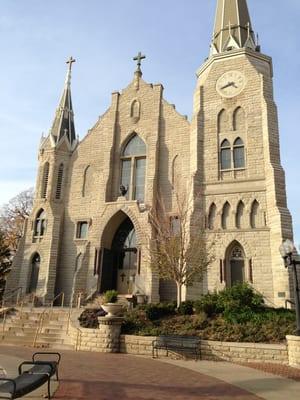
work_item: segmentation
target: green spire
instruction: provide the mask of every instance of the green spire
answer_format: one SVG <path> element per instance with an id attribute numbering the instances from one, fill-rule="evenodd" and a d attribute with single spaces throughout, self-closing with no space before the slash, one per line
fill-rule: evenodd
<path id="1" fill-rule="evenodd" d="M 252 26 L 246 0 L 218 0 L 215 21 L 214 31 L 211 46 L 211 54 L 218 54 L 235 49 L 244 48 L 249 48 L 255 51 L 259 51 L 259 48 L 256 43 L 255 36 Z"/>

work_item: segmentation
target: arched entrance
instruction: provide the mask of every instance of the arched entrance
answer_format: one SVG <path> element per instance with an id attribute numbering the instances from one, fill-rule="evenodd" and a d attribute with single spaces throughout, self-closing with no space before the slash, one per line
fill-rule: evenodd
<path id="1" fill-rule="evenodd" d="M 228 249 L 227 253 L 226 262 L 227 266 L 230 266 L 227 270 L 227 282 L 230 287 L 236 284 L 245 282 L 245 256 L 244 251 L 242 247 L 238 242 L 234 242 Z"/>
<path id="2" fill-rule="evenodd" d="M 40 266 L 41 258 L 40 260 L 40 255 L 37 253 L 35 253 L 32 258 L 31 262 L 31 266 L 30 279 L 28 284 L 27 293 L 32 293 L 36 292 L 38 281 Z"/>
<path id="3" fill-rule="evenodd" d="M 122 213 L 125 218 L 113 232 L 110 249 L 104 247 L 100 277 L 100 293 L 113 289 L 117 290 L 119 294 L 125 294 L 132 293 L 137 271 L 137 265 L 138 257 L 136 233 L 134 226 L 130 218 L 123 213 Z M 112 230 L 108 228 L 109 229 L 105 229 L 103 234 L 111 234 Z M 108 238 L 104 238 L 108 244 Z"/>

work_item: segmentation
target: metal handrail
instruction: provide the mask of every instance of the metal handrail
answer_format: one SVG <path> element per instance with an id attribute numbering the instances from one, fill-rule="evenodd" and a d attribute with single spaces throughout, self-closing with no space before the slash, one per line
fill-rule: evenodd
<path id="1" fill-rule="evenodd" d="M 64 292 L 60 292 L 52 301 L 51 306 L 52 309 L 54 306 L 55 301 L 60 297 L 61 297 L 61 305 L 59 306 L 63 307 L 64 305 L 65 294 Z"/>
<path id="2" fill-rule="evenodd" d="M 251 286 L 251 287 L 254 291 L 255 292 L 260 295 L 263 296 L 264 301 L 265 300 L 275 308 L 277 307 L 275 303 L 274 302 L 270 300 L 270 298 L 266 296 L 258 290 L 252 285 Z"/>
<path id="3" fill-rule="evenodd" d="M 80 328 L 76 328 L 77 330 L 77 335 L 76 340 L 75 351 L 78 351 L 79 350 L 78 345 L 79 347 L 79 343 L 81 345 L 82 332 Z"/>
<path id="4" fill-rule="evenodd" d="M 1 302 L 1 307 L 3 308 L 5 304 L 6 301 L 14 296 L 17 291 L 16 307 L 18 305 L 21 294 L 22 296 L 23 291 L 23 287 L 19 287 L 11 290 L 10 289 L 9 296 L 3 296 L 3 298 Z"/>
<path id="5" fill-rule="evenodd" d="M 35 347 L 38 337 L 39 333 L 41 333 L 43 327 L 44 317 L 46 313 L 49 315 L 49 313 L 47 309 L 44 309 L 39 318 L 38 325 L 35 335 L 33 343 L 33 345 L 31 346 Z"/>
<path id="6" fill-rule="evenodd" d="M 290 304 L 291 305 L 295 305 L 295 302 L 291 300 L 287 299 L 285 301 L 285 308 L 288 309 L 287 305 Z"/>
<path id="7" fill-rule="evenodd" d="M 5 328 L 7 316 L 8 310 L 5 310 L 4 312 L 2 324 L 2 340 L 4 340 L 5 335 L 4 331 L 5 333 Z"/>

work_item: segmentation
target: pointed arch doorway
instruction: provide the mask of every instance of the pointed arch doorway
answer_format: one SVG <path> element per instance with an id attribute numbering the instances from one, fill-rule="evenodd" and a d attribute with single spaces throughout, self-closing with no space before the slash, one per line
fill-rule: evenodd
<path id="1" fill-rule="evenodd" d="M 135 279 L 137 271 L 138 259 L 137 241 L 135 228 L 130 218 L 124 212 L 120 212 L 111 219 L 103 233 L 103 241 L 104 245 L 101 266 L 101 270 L 99 276 L 99 292 L 104 293 L 105 291 L 114 289 L 118 291 L 119 294 L 128 294 L 133 292 Z"/>
<path id="2" fill-rule="evenodd" d="M 27 287 L 27 293 L 35 293 L 37 288 L 39 275 L 41 259 L 39 253 L 35 253 L 32 257 L 31 259 L 30 272 L 29 279 Z"/>
<path id="3" fill-rule="evenodd" d="M 246 281 L 245 270 L 245 255 L 243 247 L 237 242 L 233 242 L 227 250 L 226 259 L 226 265 L 228 266 L 226 276 L 227 286 L 231 287 L 239 283 L 243 283 Z"/>

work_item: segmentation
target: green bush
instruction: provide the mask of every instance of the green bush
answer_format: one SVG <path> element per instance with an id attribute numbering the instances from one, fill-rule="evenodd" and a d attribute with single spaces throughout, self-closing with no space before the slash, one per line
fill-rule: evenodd
<path id="1" fill-rule="evenodd" d="M 150 304 L 143 306 L 143 308 L 146 314 L 147 318 L 151 321 L 159 320 L 160 319 L 167 316 L 174 315 L 176 311 L 176 304 L 177 303 L 174 302 L 170 303 L 166 303 Z"/>
<path id="2" fill-rule="evenodd" d="M 189 300 L 188 301 L 182 302 L 178 308 L 177 310 L 178 314 L 183 315 L 193 315 L 194 313 L 194 302 Z"/>
<path id="3" fill-rule="evenodd" d="M 78 319 L 81 327 L 94 329 L 98 328 L 99 324 L 98 321 L 98 317 L 104 316 L 106 315 L 105 311 L 102 308 L 98 309 L 85 309 L 82 313 Z"/>
<path id="4" fill-rule="evenodd" d="M 116 303 L 118 299 L 118 292 L 115 290 L 109 290 L 105 292 L 103 296 L 103 299 L 105 303 Z"/>
<path id="5" fill-rule="evenodd" d="M 200 300 L 195 301 L 194 304 L 195 312 L 198 314 L 203 312 L 209 317 L 219 314 L 222 310 L 219 309 L 218 302 L 218 294 L 216 293 L 209 293 L 207 294 L 202 296 Z"/>
<path id="6" fill-rule="evenodd" d="M 210 317 L 222 314 L 227 321 L 233 323 L 241 323 L 246 322 L 252 319 L 255 313 L 262 311 L 264 308 L 264 303 L 263 296 L 255 292 L 251 286 L 247 284 L 237 284 L 230 288 L 226 288 L 218 293 L 209 293 L 201 297 L 202 298 L 195 303 L 195 307 L 196 313 L 205 312 Z"/>
<path id="7" fill-rule="evenodd" d="M 245 283 L 241 284 L 237 284 L 231 287 L 232 288 L 227 288 L 219 292 L 218 297 L 218 307 L 223 311 L 227 310 L 233 307 L 241 309 L 250 309 L 253 311 L 260 309 L 264 306 L 264 302 L 263 297 L 261 294 L 255 292 L 253 288 L 249 285 Z"/>

